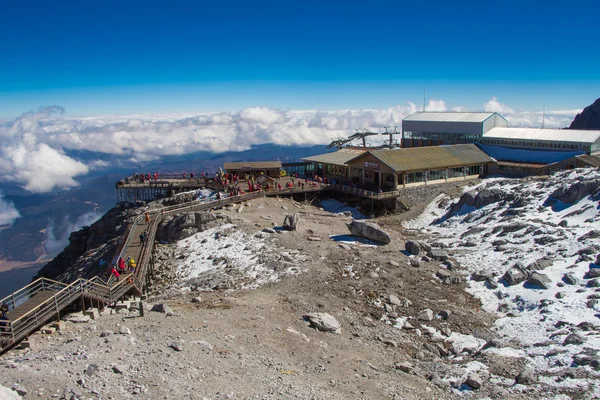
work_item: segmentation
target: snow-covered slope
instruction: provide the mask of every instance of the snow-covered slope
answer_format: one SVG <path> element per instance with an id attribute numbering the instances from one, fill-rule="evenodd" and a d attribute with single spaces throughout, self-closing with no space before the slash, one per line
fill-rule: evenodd
<path id="1" fill-rule="evenodd" d="M 484 309 L 499 314 L 494 328 L 508 340 L 521 342 L 515 349 L 493 347 L 485 351 L 528 357 L 535 370 L 542 373 L 541 382 L 548 384 L 581 386 L 600 396 L 598 383 L 581 382 L 577 379 L 557 379 L 551 375 L 567 366 L 589 368 L 595 375 L 600 369 L 600 281 L 592 278 L 600 267 L 594 263 L 600 251 L 600 172 L 595 168 L 559 172 L 547 179 L 535 178 L 521 180 L 498 178 L 488 179 L 452 204 L 449 198 L 441 196 L 428 206 L 418 219 L 406 223 L 404 228 L 421 230 L 432 238 L 430 242 L 431 246 L 444 248 L 459 264 L 458 270 L 470 277 L 467 291 L 480 298 Z M 526 279 L 533 274 L 535 279 L 517 283 L 506 279 L 505 272 L 517 265 L 512 271 Z"/>

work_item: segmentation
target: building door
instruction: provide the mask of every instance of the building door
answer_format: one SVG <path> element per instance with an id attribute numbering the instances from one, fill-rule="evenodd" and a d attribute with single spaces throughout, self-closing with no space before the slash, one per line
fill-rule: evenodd
<path id="1" fill-rule="evenodd" d="M 378 171 L 374 171 L 374 183 L 379 187 L 381 187 L 380 174 Z"/>

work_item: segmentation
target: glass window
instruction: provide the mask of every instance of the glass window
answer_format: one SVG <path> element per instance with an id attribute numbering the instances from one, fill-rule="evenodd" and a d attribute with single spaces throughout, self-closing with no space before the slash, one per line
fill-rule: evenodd
<path id="1" fill-rule="evenodd" d="M 424 173 L 422 172 L 410 172 L 406 174 L 406 183 L 423 182 L 424 180 Z"/>
<path id="2" fill-rule="evenodd" d="M 428 181 L 430 181 L 437 180 L 442 178 L 442 171 L 440 170 L 430 170 L 432 171 L 428 171 Z"/>
<path id="3" fill-rule="evenodd" d="M 468 169 L 468 175 L 479 175 L 481 172 L 481 166 L 479 165 L 475 166 L 470 166 Z"/>

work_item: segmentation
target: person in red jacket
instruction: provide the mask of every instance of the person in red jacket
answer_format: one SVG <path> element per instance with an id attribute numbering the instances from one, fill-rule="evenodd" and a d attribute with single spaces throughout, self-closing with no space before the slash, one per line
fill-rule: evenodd
<path id="1" fill-rule="evenodd" d="M 111 270 L 111 272 L 115 277 L 118 282 L 120 275 L 120 274 L 115 267 L 114 265 Z"/>
<path id="2" fill-rule="evenodd" d="M 121 256 L 118 261 L 118 272 L 123 273 L 126 271 L 126 268 L 124 259 Z"/>

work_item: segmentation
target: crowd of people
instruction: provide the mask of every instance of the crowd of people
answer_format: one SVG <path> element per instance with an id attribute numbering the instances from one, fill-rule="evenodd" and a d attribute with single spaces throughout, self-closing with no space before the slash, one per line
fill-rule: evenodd
<path id="1" fill-rule="evenodd" d="M 132 257 L 128 257 L 126 261 L 120 256 L 117 263 L 111 267 L 111 272 L 113 276 L 115 276 L 116 280 L 118 281 L 121 275 L 128 272 L 134 273 L 137 266 L 136 262 Z"/>
<path id="2" fill-rule="evenodd" d="M 315 186 L 329 183 L 327 177 L 321 177 L 315 174 L 309 177 L 301 178 L 298 173 L 291 174 L 286 184 L 283 178 L 286 174 L 285 173 L 276 178 L 267 177 L 262 179 L 265 175 L 261 173 L 257 176 L 254 174 L 245 174 L 243 180 L 236 173 L 229 173 L 219 170 L 215 176 L 215 182 L 222 185 L 223 191 L 227 192 L 230 196 L 242 195 L 247 192 L 266 191 L 278 191 L 291 190 L 295 188 L 305 190 L 306 187 Z M 244 191 L 242 181 L 247 185 Z"/>
<path id="3" fill-rule="evenodd" d="M 281 183 L 282 178 L 288 176 L 286 171 L 282 170 L 278 179 L 271 178 L 261 183 L 257 182 L 258 177 L 263 176 L 263 173 L 251 174 L 245 174 L 243 178 L 238 174 L 224 171 L 220 168 L 212 178 L 216 184 L 222 185 L 223 189 L 234 189 L 229 191 L 231 193 L 240 194 L 244 191 L 240 188 L 241 182 L 247 182 L 247 192 L 263 190 L 282 190 Z M 284 188 L 289 189 L 295 187 L 301 188 L 311 185 L 328 184 L 328 178 L 319 176 L 314 173 L 308 173 L 303 182 L 298 173 L 294 173 L 289 175 L 291 182 L 286 183 Z M 150 181 L 157 181 L 160 179 L 173 179 L 177 176 L 173 174 L 159 175 L 158 171 L 153 174 L 147 173 L 139 173 L 135 172 L 132 177 L 125 178 L 125 183 L 136 182 L 142 183 Z M 199 176 L 192 172 L 188 173 L 184 172 L 180 175 L 182 180 L 204 179 L 208 179 L 210 176 L 208 172 L 201 172 Z"/>

